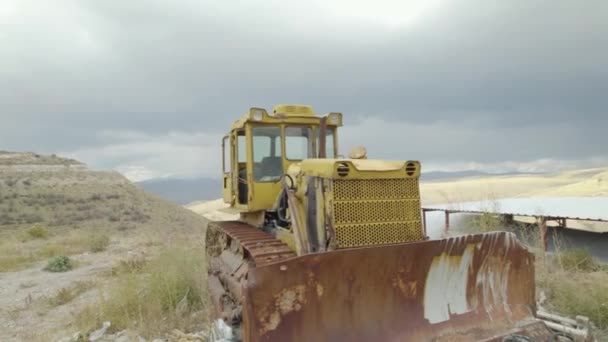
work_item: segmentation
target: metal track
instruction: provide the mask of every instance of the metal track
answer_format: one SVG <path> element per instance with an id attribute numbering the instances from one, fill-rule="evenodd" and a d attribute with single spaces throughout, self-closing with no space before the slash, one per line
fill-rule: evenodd
<path id="1" fill-rule="evenodd" d="M 268 233 L 241 221 L 220 221 L 209 223 L 207 229 L 206 244 L 209 274 L 208 279 L 211 296 L 219 317 L 238 331 L 242 320 L 243 286 L 246 281 L 250 269 L 297 256 L 285 243 Z"/>
<path id="2" fill-rule="evenodd" d="M 230 237 L 230 239 L 238 243 L 242 247 L 245 252 L 245 257 L 251 260 L 250 267 L 255 266 L 259 266 L 296 256 L 295 252 L 288 247 L 285 243 L 268 233 L 246 223 L 239 221 L 222 221 L 213 223 Z"/>

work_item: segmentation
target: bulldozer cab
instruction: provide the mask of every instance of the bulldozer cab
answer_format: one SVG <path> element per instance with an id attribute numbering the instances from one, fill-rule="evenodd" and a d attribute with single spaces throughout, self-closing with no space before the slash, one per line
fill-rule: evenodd
<path id="1" fill-rule="evenodd" d="M 223 155 L 223 200 L 234 208 L 242 212 L 249 212 L 267 210 L 272 208 L 281 189 L 282 176 L 290 165 L 309 158 L 327 157 L 332 158 L 337 155 L 337 129 L 342 123 L 342 113 L 330 113 L 325 116 L 317 116 L 311 106 L 279 105 L 274 107 L 272 113 L 260 108 L 251 108 L 248 113 L 233 123 L 230 133 L 224 136 L 222 143 Z"/>

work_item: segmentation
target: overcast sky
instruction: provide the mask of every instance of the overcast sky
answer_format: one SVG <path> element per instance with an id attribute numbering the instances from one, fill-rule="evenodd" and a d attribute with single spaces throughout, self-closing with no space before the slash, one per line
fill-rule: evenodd
<path id="1" fill-rule="evenodd" d="M 95 168 L 116 169 L 135 179 L 165 176 L 219 176 L 219 141 L 232 122 L 252 106 L 272 107 L 275 103 L 303 103 L 313 105 L 318 112 L 343 111 L 342 152 L 359 143 L 367 146 L 370 157 L 394 159 L 419 159 L 426 170 L 482 169 L 492 171 L 530 170 L 537 171 L 608 164 L 608 5 L 607 1 L 401 0 L 389 1 L 331 0 L 286 1 L 122 0 L 0 0 L 0 150 L 29 150 L 73 156 Z"/>

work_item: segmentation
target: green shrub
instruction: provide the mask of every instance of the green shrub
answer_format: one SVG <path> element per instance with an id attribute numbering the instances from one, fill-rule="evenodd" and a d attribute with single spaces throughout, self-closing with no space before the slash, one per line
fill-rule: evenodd
<path id="1" fill-rule="evenodd" d="M 107 234 L 99 232 L 95 232 L 97 233 L 94 233 L 90 236 L 88 241 L 89 249 L 91 252 L 96 253 L 104 251 L 108 246 L 110 242 L 110 238 Z"/>
<path id="2" fill-rule="evenodd" d="M 72 262 L 69 257 L 65 256 L 58 256 L 49 260 L 48 264 L 47 265 L 44 269 L 45 271 L 54 272 L 65 272 L 70 270 L 74 267 L 73 266 Z"/>

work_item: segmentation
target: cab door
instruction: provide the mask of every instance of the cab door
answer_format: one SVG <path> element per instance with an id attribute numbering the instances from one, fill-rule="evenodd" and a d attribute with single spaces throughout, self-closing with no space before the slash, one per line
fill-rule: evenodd
<path id="1" fill-rule="evenodd" d="M 222 176 L 223 188 L 222 192 L 223 198 L 224 203 L 232 203 L 233 201 L 232 176 L 231 177 L 232 164 L 232 160 L 231 156 L 234 155 L 232 151 L 234 147 L 230 135 L 225 135 L 222 140 L 222 164 L 223 178 Z"/>

